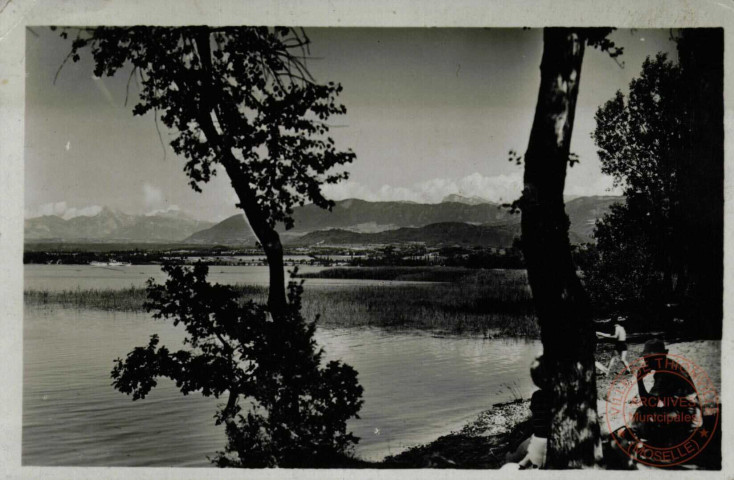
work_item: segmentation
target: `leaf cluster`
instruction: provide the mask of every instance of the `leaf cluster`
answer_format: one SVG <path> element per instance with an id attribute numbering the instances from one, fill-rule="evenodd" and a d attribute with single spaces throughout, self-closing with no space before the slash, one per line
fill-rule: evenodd
<path id="1" fill-rule="evenodd" d="M 584 258 L 579 260 L 579 267 L 584 271 L 584 282 L 593 304 L 599 313 L 609 313 L 617 310 L 643 312 L 656 303 L 661 292 L 662 279 L 657 264 L 657 257 L 654 249 L 655 239 L 650 236 L 644 217 L 630 214 L 627 204 L 617 204 L 610 207 L 610 212 L 597 222 L 595 233 L 597 244 L 585 251 Z"/>
<path id="2" fill-rule="evenodd" d="M 620 90 L 597 111 L 595 117 L 597 126 L 592 135 L 602 164 L 602 172 L 613 177 L 615 186 L 624 186 L 626 197 L 643 196 L 659 200 L 674 197 L 676 193 L 678 154 L 685 131 L 686 103 L 682 101 L 681 68 L 668 60 L 666 54 L 660 53 L 653 59 L 645 59 L 640 77 L 631 81 L 627 98 Z"/>
<path id="3" fill-rule="evenodd" d="M 597 222 L 595 233 L 599 258 L 588 267 L 587 282 L 591 294 L 599 303 L 615 304 L 650 304 L 673 286 L 665 284 L 664 277 L 671 278 L 676 260 L 676 223 L 680 210 L 681 178 L 679 172 L 687 131 L 688 105 L 685 99 L 681 68 L 669 60 L 665 54 L 660 53 L 653 58 L 645 59 L 640 76 L 631 81 L 628 96 L 618 91 L 615 96 L 599 108 L 595 116 L 597 125 L 592 135 L 597 146 L 603 173 L 612 176 L 615 185 L 624 188 L 625 204 L 613 208 L 609 214 Z"/>
<path id="4" fill-rule="evenodd" d="M 186 329 L 185 349 L 173 351 L 160 344 L 159 336 L 153 335 L 147 346 L 134 348 L 124 359 L 117 359 L 111 375 L 115 389 L 132 396 L 134 400 L 145 398 L 161 377 L 171 379 L 184 395 L 194 392 L 218 398 L 228 393 L 227 404 L 219 408 L 215 416 L 217 425 L 224 422 L 228 439 L 227 448 L 212 461 L 221 466 L 286 466 L 347 453 L 358 440 L 347 428 L 347 420 L 358 417 L 363 389 L 357 381 L 357 372 L 350 366 L 337 361 L 323 362 L 323 353 L 314 340 L 315 322 L 306 322 L 300 313 L 302 286 L 293 282 L 289 286 L 289 304 L 276 323 L 265 305 L 240 299 L 233 287 L 209 283 L 206 278 L 209 268 L 199 262 L 191 268 L 173 265 L 162 267 L 169 277 L 163 285 L 149 280 L 147 308 L 156 319 L 166 319 Z M 241 401 L 249 400 L 249 410 L 243 413 Z"/>
<path id="5" fill-rule="evenodd" d="M 586 39 L 587 45 L 607 53 L 611 58 L 615 59 L 623 54 L 624 48 L 617 45 L 607 37 L 616 29 L 607 27 L 601 28 L 587 28 L 581 29 L 582 34 Z"/>

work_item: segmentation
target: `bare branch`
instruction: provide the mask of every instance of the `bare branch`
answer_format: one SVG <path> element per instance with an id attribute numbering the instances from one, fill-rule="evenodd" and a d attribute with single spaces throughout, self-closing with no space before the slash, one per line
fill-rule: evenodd
<path id="1" fill-rule="evenodd" d="M 59 75 L 61 71 L 65 65 L 72 56 L 73 54 L 73 50 L 71 50 L 64 59 L 61 64 L 58 68 L 54 76 L 53 83 L 53 85 L 55 85 Z"/>
<path id="2" fill-rule="evenodd" d="M 167 157 L 167 153 L 166 146 L 163 139 L 159 126 L 158 121 L 158 109 L 154 107 L 154 121 L 159 140 L 161 144 L 163 151 L 163 161 L 166 161 Z"/>
<path id="3" fill-rule="evenodd" d="M 76 48 L 72 47 L 72 48 L 63 61 L 56 72 L 54 76 L 53 85 L 55 85 L 57 79 L 61 71 L 64 66 L 68 61 L 76 52 Z M 77 28 L 77 35 L 76 40 L 79 40 L 83 31 L 89 31 L 89 29 Z"/>
<path id="4" fill-rule="evenodd" d="M 138 67 L 134 65 L 130 72 L 126 85 L 126 92 L 124 106 L 127 106 L 129 95 L 129 89 L 130 83 L 133 78 L 136 71 Z"/>

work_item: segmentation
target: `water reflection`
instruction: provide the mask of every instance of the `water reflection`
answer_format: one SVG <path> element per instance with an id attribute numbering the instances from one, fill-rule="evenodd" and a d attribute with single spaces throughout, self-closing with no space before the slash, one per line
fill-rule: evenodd
<path id="1" fill-rule="evenodd" d="M 224 432 L 213 424 L 213 413 L 219 400 L 196 395 L 182 396 L 171 382 L 162 381 L 145 400 L 133 402 L 110 386 L 109 372 L 114 358 L 125 355 L 132 347 L 146 344 L 150 333 L 160 333 L 162 343 L 173 349 L 178 348 L 183 337 L 182 332 L 164 321 L 155 321 L 143 314 L 117 313 L 26 306 L 24 325 L 23 463 L 27 465 L 151 465 L 208 466 L 207 456 L 224 446 Z M 350 428 L 362 438 L 356 453 L 365 458 L 378 459 L 412 445 L 430 440 L 457 428 L 494 403 L 512 398 L 503 386 L 514 382 L 522 393 L 529 394 L 532 388 L 528 375 L 528 366 L 540 347 L 537 342 L 450 337 L 440 338 L 424 332 L 400 333 L 368 328 L 324 329 L 317 331 L 318 342 L 326 349 L 327 360 L 340 359 L 354 366 L 365 389 L 365 401 L 360 420 L 353 421 Z"/>
<path id="2" fill-rule="evenodd" d="M 144 287 L 148 279 L 152 277 L 159 283 L 165 281 L 167 277 L 161 270 L 160 265 L 134 265 L 122 267 L 99 267 L 84 265 L 24 265 L 24 289 L 56 291 L 84 289 L 122 289 L 132 287 Z M 211 283 L 227 284 L 268 285 L 269 273 L 267 266 L 210 266 L 208 279 Z M 427 284 L 425 282 L 344 279 L 306 279 L 308 286 L 367 285 Z M 310 273 L 317 272 L 325 268 L 320 266 L 298 266 L 299 273 Z M 288 272 L 285 279 L 291 279 Z M 285 270 L 290 273 L 290 267 Z"/>

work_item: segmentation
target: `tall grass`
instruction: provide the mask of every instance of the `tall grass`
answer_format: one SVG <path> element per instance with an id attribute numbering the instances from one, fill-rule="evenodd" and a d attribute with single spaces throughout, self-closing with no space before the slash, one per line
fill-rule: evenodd
<path id="1" fill-rule="evenodd" d="M 115 311 L 143 311 L 143 303 L 147 297 L 145 288 L 129 287 L 130 288 L 112 290 L 108 289 L 82 289 L 57 291 L 39 290 L 24 290 L 24 300 L 27 305 L 60 306 L 65 308 L 92 309 L 97 309 Z"/>
<path id="2" fill-rule="evenodd" d="M 307 289 L 304 298 L 304 313 L 309 316 L 319 315 L 321 324 L 345 326 L 372 326 L 439 330 L 455 333 L 482 333 L 486 335 L 518 335 L 537 336 L 538 331 L 530 303 L 522 291 L 511 291 L 489 288 L 483 285 L 447 284 L 428 284 L 424 285 L 405 285 L 385 287 L 375 286 L 361 286 L 348 288 L 318 289 Z"/>
<path id="3" fill-rule="evenodd" d="M 530 294 L 524 272 L 505 270 L 476 271 L 471 275 L 462 274 L 459 281 L 451 283 L 431 283 L 403 285 L 319 285 L 306 283 L 303 299 L 303 312 L 307 319 L 319 317 L 319 324 L 346 327 L 370 326 L 401 329 L 423 329 L 458 334 L 483 334 L 487 336 L 524 336 L 537 337 L 539 332 L 533 313 Z M 73 290 L 61 291 L 27 290 L 24 295 L 26 304 L 123 311 L 142 311 L 146 295 L 145 288 L 130 287 L 122 290 Z M 264 302 L 267 297 L 267 288 L 260 286 L 238 286 L 243 298 Z"/>
<path id="4" fill-rule="evenodd" d="M 415 267 L 393 266 L 380 266 L 378 267 L 364 267 L 330 268 L 317 272 L 299 273 L 298 277 L 305 278 L 348 279 L 371 280 L 429 281 L 434 282 L 456 282 L 466 277 L 476 275 L 477 270 L 473 270 L 460 267 Z"/>

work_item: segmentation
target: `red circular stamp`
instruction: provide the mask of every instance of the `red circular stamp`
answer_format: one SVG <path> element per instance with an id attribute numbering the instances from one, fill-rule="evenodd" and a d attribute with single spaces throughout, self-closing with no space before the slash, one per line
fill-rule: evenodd
<path id="1" fill-rule="evenodd" d="M 665 352 L 642 356 L 629 364 L 629 372 L 624 368 L 616 375 L 609 388 L 606 406 L 606 422 L 615 445 L 635 461 L 645 465 L 657 467 L 670 467 L 683 464 L 690 461 L 705 449 L 710 442 L 718 425 L 720 408 L 718 393 L 708 374 L 699 366 L 682 356 Z"/>

